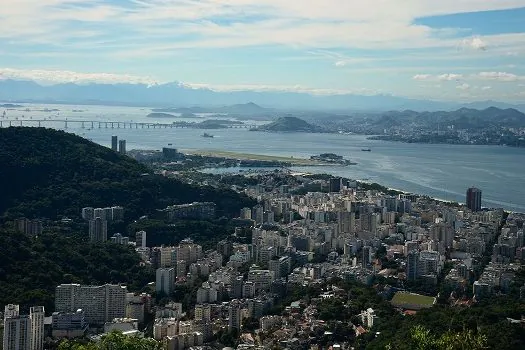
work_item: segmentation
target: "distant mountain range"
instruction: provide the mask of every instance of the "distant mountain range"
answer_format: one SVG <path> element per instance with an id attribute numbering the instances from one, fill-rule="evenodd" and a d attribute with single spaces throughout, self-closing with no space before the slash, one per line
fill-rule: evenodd
<path id="1" fill-rule="evenodd" d="M 262 111 L 254 106 L 246 105 L 249 100 L 258 105 L 282 109 L 305 110 L 356 111 L 373 111 L 404 110 L 409 109 L 417 111 L 430 110 L 452 110 L 463 106 L 473 108 L 485 108 L 491 106 L 503 108 L 514 108 L 525 111 L 525 104 L 519 105 L 513 105 L 492 101 L 484 101 L 461 105 L 456 103 L 414 99 L 385 95 L 364 96 L 351 94 L 323 96 L 294 92 L 265 91 L 261 92 L 253 91 L 218 92 L 204 88 L 198 89 L 190 88 L 178 82 L 150 86 L 141 84 L 82 84 L 66 83 L 47 86 L 40 85 L 32 81 L 7 80 L 0 80 L 0 101 L 21 103 L 23 102 L 116 105 L 160 107 L 156 112 L 174 112 L 182 107 L 189 108 L 184 112 L 193 113 L 220 113 L 217 107 L 232 105 L 240 105 L 237 114 L 252 114 L 271 113 L 271 110 Z"/>
<path id="2" fill-rule="evenodd" d="M 410 110 L 402 111 L 393 111 L 382 113 L 380 118 L 373 123 L 372 125 L 380 129 L 405 126 L 420 126 L 433 127 L 454 125 L 455 129 L 472 129 L 485 128 L 493 126 L 498 127 L 525 127 L 525 114 L 513 108 L 502 109 L 494 107 L 491 107 L 481 110 L 469 108 L 461 108 L 455 111 L 419 112 Z"/>

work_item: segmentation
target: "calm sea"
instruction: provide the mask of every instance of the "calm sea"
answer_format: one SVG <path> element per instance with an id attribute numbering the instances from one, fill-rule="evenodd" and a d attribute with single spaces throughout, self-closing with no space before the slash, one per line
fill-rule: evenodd
<path id="1" fill-rule="evenodd" d="M 207 131 L 214 134 L 214 138 L 201 138 L 202 130 L 190 129 L 98 129 L 98 125 L 89 131 L 90 124 L 86 124 L 83 130 L 79 124 L 70 124 L 67 130 L 106 146 L 110 144 L 111 134 L 127 140 L 127 148 L 160 149 L 170 144 L 179 149 L 196 149 L 221 150 L 272 155 L 303 157 L 329 152 L 341 155 L 359 164 L 345 167 L 333 166 L 295 168 L 299 171 L 326 173 L 357 179 L 377 182 L 389 187 L 449 200 L 464 202 L 467 187 L 474 186 L 483 190 L 483 205 L 489 207 L 501 207 L 509 210 L 525 212 L 525 149 L 495 146 L 433 145 L 409 144 L 368 140 L 363 136 L 334 134 L 272 133 L 251 132 L 245 129 L 226 129 Z M 6 118 L 2 119 L 5 128 L 7 118 L 17 125 L 16 118 L 32 119 L 49 118 L 75 120 L 128 121 L 169 123 L 174 120 L 144 118 L 150 111 L 146 108 L 47 105 L 43 106 L 28 105 L 24 107 L 6 111 Z M 47 123 L 46 126 L 63 129 L 65 123 Z M 372 152 L 362 152 L 361 148 L 370 148 Z M 23 125 L 37 125 L 34 121 Z M 59 111 L 44 111 L 45 108 Z M 195 119 L 183 119 L 190 122 Z"/>

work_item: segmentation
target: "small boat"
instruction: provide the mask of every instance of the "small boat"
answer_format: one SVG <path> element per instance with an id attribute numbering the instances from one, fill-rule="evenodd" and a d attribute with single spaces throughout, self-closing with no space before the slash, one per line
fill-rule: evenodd
<path id="1" fill-rule="evenodd" d="M 366 152 L 371 152 L 371 149 L 369 148 L 364 148 L 360 150 Z"/>
<path id="2" fill-rule="evenodd" d="M 205 132 L 202 136 L 202 137 L 209 138 L 213 138 L 214 136 L 210 134 L 206 133 Z"/>

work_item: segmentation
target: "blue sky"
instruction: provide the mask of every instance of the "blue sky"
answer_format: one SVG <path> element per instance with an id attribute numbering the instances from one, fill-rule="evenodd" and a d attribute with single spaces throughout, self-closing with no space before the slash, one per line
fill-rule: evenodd
<path id="1" fill-rule="evenodd" d="M 0 78 L 30 79 L 45 83 L 70 82 L 123 82 L 160 83 L 179 81 L 194 87 L 207 87 L 217 90 L 268 90 L 301 91 L 317 94 L 355 93 L 360 94 L 388 94 L 418 98 L 464 101 L 493 99 L 508 101 L 525 101 L 525 0 L 200 0 L 3 0 L 0 15 Z"/>

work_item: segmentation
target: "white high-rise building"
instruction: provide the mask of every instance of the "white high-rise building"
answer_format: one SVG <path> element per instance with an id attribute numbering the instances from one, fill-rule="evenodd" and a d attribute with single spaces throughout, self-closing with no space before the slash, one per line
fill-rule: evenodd
<path id="1" fill-rule="evenodd" d="M 43 350 L 44 336 L 44 321 L 45 315 L 43 306 L 35 306 L 30 308 L 30 315 L 19 315 L 19 305 L 10 304 L 5 307 L 4 318 L 4 326 L 3 349 L 8 350 Z"/>
<path id="2" fill-rule="evenodd" d="M 44 346 L 44 326 L 45 312 L 43 306 L 35 306 L 30 308 L 30 315 L 29 315 L 31 322 L 31 350 L 43 350 Z"/>
<path id="3" fill-rule="evenodd" d="M 104 220 L 107 220 L 106 215 L 106 210 L 105 212 L 104 208 L 95 208 L 94 211 L 93 218 L 100 218 Z"/>
<path id="4" fill-rule="evenodd" d="M 111 217 L 113 221 L 119 221 L 124 219 L 124 208 L 120 206 L 115 206 L 111 207 Z"/>
<path id="5" fill-rule="evenodd" d="M 175 285 L 175 281 L 176 273 L 175 268 L 160 268 L 156 270 L 156 289 L 157 293 L 161 292 L 169 296 L 173 290 Z"/>
<path id="6" fill-rule="evenodd" d="M 13 304 L 9 304 L 5 306 L 4 311 L 4 320 L 9 317 L 15 317 L 19 316 L 19 305 Z"/>
<path id="7" fill-rule="evenodd" d="M 107 221 L 101 218 L 97 217 L 94 219 L 89 221 L 89 237 L 91 242 L 93 243 L 106 242 L 107 240 Z"/>
<path id="8" fill-rule="evenodd" d="M 94 208 L 92 207 L 86 207 L 82 209 L 82 218 L 85 220 L 92 220 L 94 217 Z"/>
<path id="9" fill-rule="evenodd" d="M 31 322 L 30 317 L 26 315 L 20 316 L 20 315 L 5 317 L 4 327 L 3 342 L 3 350 L 31 350 Z"/>
<path id="10" fill-rule="evenodd" d="M 138 231 L 136 234 L 136 247 L 147 247 L 147 239 L 146 241 L 147 233 L 144 231 Z"/>
<path id="11" fill-rule="evenodd" d="M 229 308 L 228 309 L 228 327 L 230 332 L 234 329 L 240 330 L 241 328 L 242 321 L 241 317 L 241 306 L 239 302 L 235 300 L 233 300 L 230 304 Z"/>
<path id="12" fill-rule="evenodd" d="M 55 310 L 58 312 L 74 312 L 79 309 L 85 310 L 86 323 L 100 325 L 111 321 L 115 318 L 123 318 L 126 314 L 126 298 L 127 290 L 126 286 L 108 284 L 100 286 L 82 286 L 78 284 L 64 284 L 57 286 L 55 294 Z"/>

